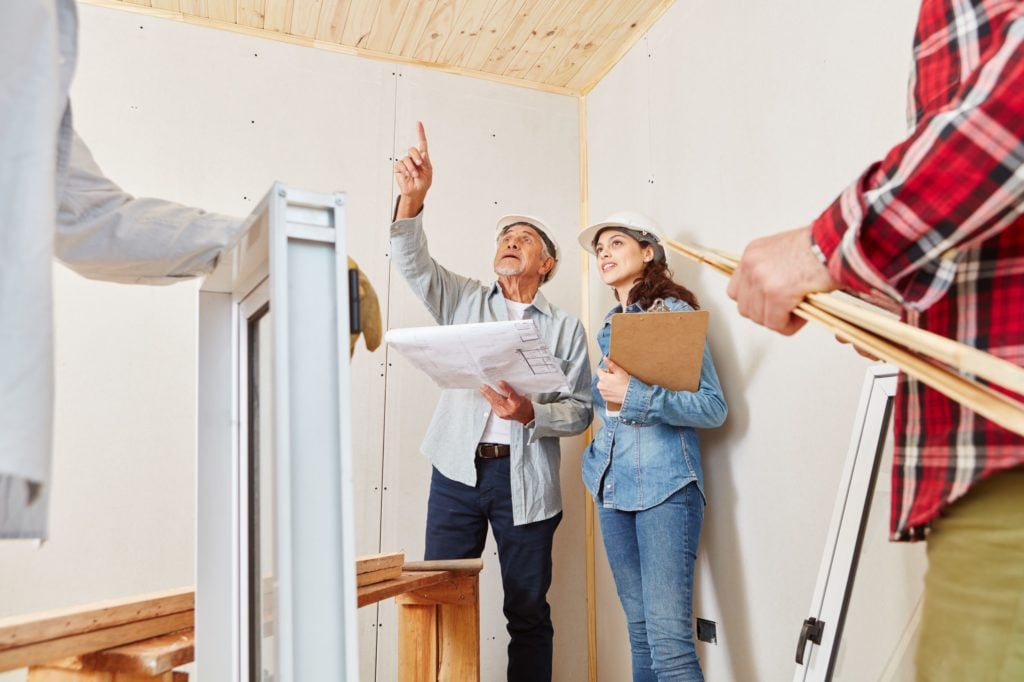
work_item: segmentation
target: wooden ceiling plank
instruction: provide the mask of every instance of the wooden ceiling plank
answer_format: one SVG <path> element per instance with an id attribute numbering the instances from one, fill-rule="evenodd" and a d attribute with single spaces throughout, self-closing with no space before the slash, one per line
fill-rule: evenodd
<path id="1" fill-rule="evenodd" d="M 510 77 L 522 78 L 528 73 L 539 58 L 560 35 L 565 33 L 568 26 L 581 20 L 580 16 L 587 13 L 588 7 L 594 4 L 593 0 L 565 0 L 554 4 L 527 38 L 511 60 L 507 62 L 502 73 Z"/>
<path id="2" fill-rule="evenodd" d="M 494 48 L 503 38 L 508 28 L 509 24 L 528 0 L 497 0 L 490 14 L 485 20 L 478 34 L 473 41 L 470 54 L 459 66 L 473 70 L 480 70 Z"/>
<path id="3" fill-rule="evenodd" d="M 316 38 L 323 0 L 293 0 L 293 6 L 289 34 L 310 38 Z"/>
<path id="4" fill-rule="evenodd" d="M 293 0 L 266 0 L 265 14 L 264 19 L 264 29 L 268 31 L 290 34 L 293 4 Z"/>
<path id="5" fill-rule="evenodd" d="M 413 0 L 406 9 L 401 22 L 387 51 L 392 54 L 410 56 L 414 54 L 416 46 L 439 0 Z"/>
<path id="6" fill-rule="evenodd" d="M 630 21 L 629 17 L 638 10 L 630 3 L 617 2 L 609 4 L 599 18 L 592 25 L 581 39 L 576 42 L 546 80 L 546 82 L 557 82 L 566 83 L 610 40 L 611 36 L 625 24 Z"/>
<path id="7" fill-rule="evenodd" d="M 403 55 L 413 57 L 424 61 L 437 62 L 445 45 L 455 29 L 456 24 L 462 11 L 467 4 L 477 4 L 484 5 L 488 4 L 486 0 L 473 0 L 469 3 L 465 0 L 437 0 L 425 24 L 418 33 L 418 38 L 411 52 L 402 51 Z"/>
<path id="8" fill-rule="evenodd" d="M 594 87 L 656 22 L 672 4 L 674 0 L 651 0 L 644 4 L 608 39 L 567 83 L 570 88 L 581 92 L 588 91 Z"/>
<path id="9" fill-rule="evenodd" d="M 363 45 L 368 49 L 380 52 L 392 52 L 391 47 L 402 24 L 405 20 L 407 9 L 410 5 L 422 5 L 425 0 L 379 0 L 378 8 L 372 24 L 368 38 Z"/>
<path id="10" fill-rule="evenodd" d="M 209 17 L 208 10 L 207 0 L 179 0 L 181 14 L 203 17 Z"/>
<path id="11" fill-rule="evenodd" d="M 211 19 L 231 23 L 236 23 L 236 5 L 235 0 L 206 0 L 208 12 L 207 16 Z"/>
<path id="12" fill-rule="evenodd" d="M 326 0 L 322 3 L 316 37 L 317 39 L 334 43 L 340 43 L 350 6 L 350 0 Z"/>
<path id="13" fill-rule="evenodd" d="M 468 0 L 463 3 L 457 20 L 441 51 L 438 61 L 446 64 L 461 65 L 469 56 L 477 38 L 483 30 L 484 23 L 494 7 L 501 0 Z"/>
<path id="14" fill-rule="evenodd" d="M 151 0 L 150 5 L 151 7 L 175 12 L 180 12 L 180 7 L 179 0 Z"/>
<path id="15" fill-rule="evenodd" d="M 618 5 L 618 0 L 591 0 L 585 11 L 578 13 L 574 20 L 555 36 L 527 73 L 522 74 L 522 78 L 535 82 L 544 82 L 572 49 L 580 44 L 586 35 L 611 6 Z"/>
<path id="16" fill-rule="evenodd" d="M 544 8 L 550 5 L 537 0 L 527 0 L 512 19 L 507 24 L 507 30 L 499 42 L 495 45 L 485 61 L 478 68 L 484 72 L 501 74 L 509 63 L 536 29 L 545 14 Z"/>
<path id="17" fill-rule="evenodd" d="M 236 24 L 256 28 L 263 28 L 264 24 L 265 8 L 266 0 L 237 0 L 236 9 Z"/>
<path id="18" fill-rule="evenodd" d="M 366 48 L 366 43 L 369 38 L 380 0 L 351 0 L 349 10 L 340 43 L 352 47 Z"/>
<path id="19" fill-rule="evenodd" d="M 148 7 L 152 7 L 150 0 L 119 0 L 119 1 L 127 4 L 131 4 L 139 6 Z"/>

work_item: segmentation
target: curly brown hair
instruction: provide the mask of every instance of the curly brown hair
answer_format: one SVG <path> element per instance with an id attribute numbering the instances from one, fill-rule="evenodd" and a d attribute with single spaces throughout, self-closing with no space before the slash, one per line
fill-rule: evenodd
<path id="1" fill-rule="evenodd" d="M 630 291 L 628 301 L 624 303 L 620 301 L 624 307 L 637 302 L 644 311 L 651 307 L 655 300 L 674 297 L 686 303 L 696 310 L 700 308 L 697 298 L 693 292 L 672 279 L 673 273 L 664 262 L 655 259 L 646 263 L 641 276 Z M 615 292 L 616 301 L 619 295 Z"/>

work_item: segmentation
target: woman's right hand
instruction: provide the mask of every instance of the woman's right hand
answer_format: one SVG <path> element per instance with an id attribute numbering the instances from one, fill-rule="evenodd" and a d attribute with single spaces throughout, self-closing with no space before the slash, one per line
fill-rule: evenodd
<path id="1" fill-rule="evenodd" d="M 428 144 L 422 122 L 417 122 L 417 131 L 418 143 L 417 147 L 410 147 L 406 156 L 395 162 L 394 171 L 401 195 L 395 219 L 413 218 L 421 211 L 426 195 L 432 183 L 432 166 L 428 154 Z"/>

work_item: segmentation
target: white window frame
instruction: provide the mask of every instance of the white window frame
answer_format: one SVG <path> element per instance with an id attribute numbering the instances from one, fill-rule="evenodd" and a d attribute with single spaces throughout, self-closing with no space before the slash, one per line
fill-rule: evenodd
<path id="1" fill-rule="evenodd" d="M 797 646 L 798 660 L 803 648 L 803 665 L 797 662 L 793 682 L 823 682 L 831 678 L 863 541 L 866 515 L 870 508 L 875 481 L 890 420 L 899 370 L 890 364 L 870 367 L 864 382 L 853 431 L 808 617 L 820 624 L 820 641 L 800 639 Z"/>
<path id="2" fill-rule="evenodd" d="M 248 319 L 269 301 L 271 313 L 271 413 L 275 464 L 275 576 L 277 580 L 275 615 L 277 682 L 358 680 L 358 663 L 351 446 L 350 376 L 348 360 L 349 298 L 344 194 L 327 195 L 298 191 L 277 182 L 250 215 L 248 230 L 236 246 L 225 252 L 200 289 L 199 306 L 197 510 L 196 673 L 200 679 L 233 682 L 249 682 L 249 648 L 261 643 L 248 641 L 248 376 Z"/>

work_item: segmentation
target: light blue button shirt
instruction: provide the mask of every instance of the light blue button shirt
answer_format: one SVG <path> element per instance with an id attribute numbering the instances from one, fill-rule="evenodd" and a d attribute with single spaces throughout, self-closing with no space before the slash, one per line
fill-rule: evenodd
<path id="1" fill-rule="evenodd" d="M 514 523 L 518 525 L 549 519 L 562 510 L 559 473 L 560 465 L 559 438 L 581 433 L 591 421 L 590 373 L 585 332 L 579 320 L 549 303 L 539 291 L 523 317 L 533 320 L 568 379 L 570 391 L 529 395 L 536 418 L 526 425 L 511 421 L 511 488 Z M 414 218 L 395 221 L 391 227 L 392 259 L 397 269 L 439 324 L 458 324 L 508 320 L 508 314 L 502 291 L 496 282 L 488 284 L 453 273 L 437 263 L 429 254 L 421 213 Z M 470 486 L 476 486 L 475 450 L 483 432 L 491 406 L 476 389 L 445 389 L 442 394 L 422 446 L 422 451 L 444 476 Z"/>

